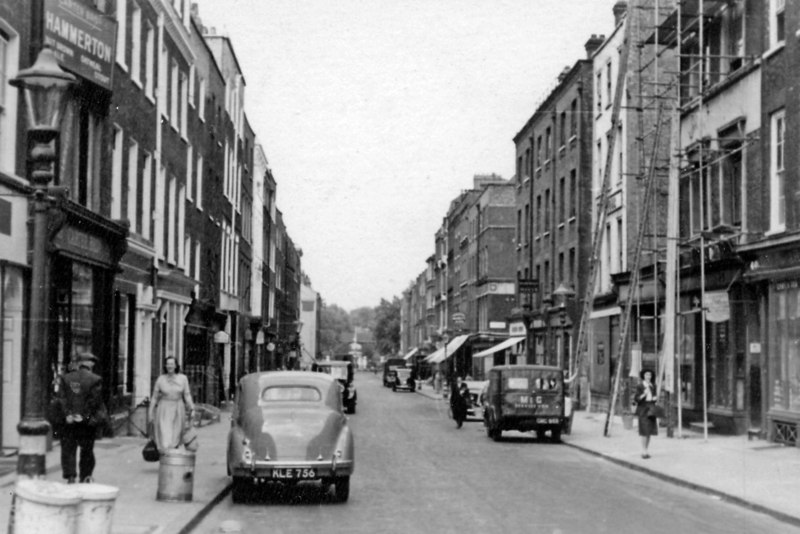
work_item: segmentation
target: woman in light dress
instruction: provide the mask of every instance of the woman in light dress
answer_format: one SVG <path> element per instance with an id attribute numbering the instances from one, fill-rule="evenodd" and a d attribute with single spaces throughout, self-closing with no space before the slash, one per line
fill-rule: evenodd
<path id="1" fill-rule="evenodd" d="M 194 406 L 187 376 L 181 373 L 175 357 L 169 356 L 164 363 L 164 373 L 159 376 L 154 385 L 150 406 L 150 417 L 153 422 L 153 437 L 160 453 L 164 454 L 167 450 L 181 447 L 183 434 L 187 423 L 187 410 L 190 418 L 194 410 Z"/>

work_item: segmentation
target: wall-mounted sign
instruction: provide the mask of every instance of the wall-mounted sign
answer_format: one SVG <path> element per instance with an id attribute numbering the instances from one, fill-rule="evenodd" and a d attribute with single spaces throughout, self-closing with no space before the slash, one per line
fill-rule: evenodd
<path id="1" fill-rule="evenodd" d="M 528 294 L 538 293 L 539 289 L 539 279 L 520 279 L 517 281 L 519 292 L 522 293 L 530 293 Z"/>
<path id="2" fill-rule="evenodd" d="M 213 338 L 215 343 L 226 344 L 230 342 L 230 336 L 227 332 L 223 331 L 219 331 L 214 334 L 214 338 Z"/>
<path id="3" fill-rule="evenodd" d="M 717 323 L 729 320 L 730 316 L 730 309 L 728 295 L 727 291 L 706 291 L 704 294 L 704 306 L 706 309 L 706 321 Z"/>
<path id="4" fill-rule="evenodd" d="M 520 322 L 514 322 L 509 325 L 509 334 L 511 337 L 520 336 L 526 336 L 526 329 L 524 323 Z"/>
<path id="5" fill-rule="evenodd" d="M 115 58 L 116 21 L 107 17 L 86 0 L 44 0 L 44 44 L 52 48 L 61 66 L 90 81 L 108 90 L 112 89 L 112 76 Z"/>
<path id="6" fill-rule="evenodd" d="M 761 343 L 759 342 L 751 342 L 749 348 L 750 346 L 750 353 L 753 354 L 760 354 L 761 352 Z"/>

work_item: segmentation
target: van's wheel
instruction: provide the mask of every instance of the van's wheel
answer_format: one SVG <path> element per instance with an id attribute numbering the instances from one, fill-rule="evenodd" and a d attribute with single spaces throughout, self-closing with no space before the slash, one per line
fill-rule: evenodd
<path id="1" fill-rule="evenodd" d="M 251 484 L 248 479 L 241 477 L 233 477 L 231 492 L 232 502 L 236 504 L 246 502 L 251 492 Z"/>
<path id="2" fill-rule="evenodd" d="M 555 443 L 560 443 L 561 441 L 561 430 L 562 429 L 558 428 L 556 429 L 552 429 L 551 432 L 551 440 Z"/>
<path id="3" fill-rule="evenodd" d="M 487 436 L 494 441 L 499 441 L 499 440 L 501 436 L 501 430 L 492 426 L 490 425 L 492 424 L 487 424 L 486 427 L 487 432 Z"/>
<path id="4" fill-rule="evenodd" d="M 349 497 L 350 481 L 350 476 L 345 476 L 343 477 L 336 477 L 334 480 L 334 497 L 336 502 L 347 502 Z"/>

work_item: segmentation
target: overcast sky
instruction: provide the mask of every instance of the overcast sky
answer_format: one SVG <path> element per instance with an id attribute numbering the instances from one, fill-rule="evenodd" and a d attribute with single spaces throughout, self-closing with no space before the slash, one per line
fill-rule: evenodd
<path id="1" fill-rule="evenodd" d="M 198 0 L 202 24 L 231 39 L 246 81 L 245 111 L 265 151 L 278 186 L 278 201 L 291 239 L 303 250 L 302 267 L 325 302 L 351 310 L 398 296 L 425 267 L 425 259 L 434 252 L 434 234 L 454 197 L 472 185 L 473 174 L 497 173 L 507 179 L 514 175 L 514 136 L 534 112 L 537 102 L 552 88 L 561 69 L 586 56 L 583 45 L 591 34 L 609 34 L 613 28 L 612 0 Z"/>

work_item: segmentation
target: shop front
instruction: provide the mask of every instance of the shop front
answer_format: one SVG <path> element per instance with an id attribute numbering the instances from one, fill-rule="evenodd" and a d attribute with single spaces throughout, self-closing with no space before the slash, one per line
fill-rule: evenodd
<path id="1" fill-rule="evenodd" d="M 800 427 L 800 238 L 794 237 L 769 244 L 763 242 L 740 248 L 740 252 L 749 261 L 745 279 L 750 297 L 754 303 L 749 314 L 747 351 L 748 357 L 747 375 L 749 379 L 746 406 L 752 426 L 758 425 L 761 435 L 774 442 L 797 446 Z"/>
<path id="2" fill-rule="evenodd" d="M 741 281 L 741 269 L 731 264 L 708 265 L 704 274 L 704 288 L 699 275 L 687 276 L 681 280 L 676 330 L 677 372 L 679 399 L 683 423 L 701 422 L 706 418 L 717 434 L 743 434 L 750 424 L 748 415 L 749 391 L 748 360 L 746 352 L 749 310 L 752 303 Z"/>
<path id="3" fill-rule="evenodd" d="M 91 352 L 100 359 L 94 370 L 102 377 L 107 401 L 111 410 L 122 403 L 127 380 L 128 362 L 121 358 L 119 349 L 114 342 L 118 319 L 114 287 L 115 276 L 119 269 L 119 262 L 127 247 L 127 228 L 74 205 L 66 203 L 61 208 L 60 218 L 63 225 L 52 239 L 49 261 L 50 297 L 48 383 L 53 383 L 56 376 L 64 371 L 74 356 L 83 352 Z"/>

